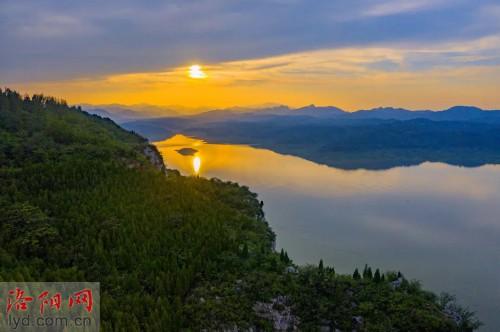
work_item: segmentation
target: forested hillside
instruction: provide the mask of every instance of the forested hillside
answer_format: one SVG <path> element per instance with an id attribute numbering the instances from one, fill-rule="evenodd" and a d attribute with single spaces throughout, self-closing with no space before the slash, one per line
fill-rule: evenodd
<path id="1" fill-rule="evenodd" d="M 101 281 L 101 318 L 103 331 L 247 330 L 251 328 L 265 330 L 282 329 L 360 331 L 469 331 L 478 325 L 474 315 L 455 304 L 452 298 L 424 291 L 417 282 L 408 280 L 398 273 L 387 273 L 367 267 L 348 276 L 336 274 L 333 267 L 322 266 L 296 267 L 284 251 L 278 253 L 273 250 L 274 236 L 264 218 L 261 204 L 248 188 L 214 179 L 180 176 L 177 172 L 165 170 L 155 149 L 143 138 L 120 128 L 111 121 L 89 114 L 56 99 L 39 95 L 28 97 L 9 90 L 0 92 L 0 281 Z"/>

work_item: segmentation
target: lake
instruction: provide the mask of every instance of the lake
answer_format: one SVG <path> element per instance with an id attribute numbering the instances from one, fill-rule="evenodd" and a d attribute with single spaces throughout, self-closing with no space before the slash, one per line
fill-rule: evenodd
<path id="1" fill-rule="evenodd" d="M 321 258 L 340 273 L 352 273 L 356 267 L 362 269 L 365 263 L 383 270 L 400 270 L 410 279 L 420 280 L 426 289 L 449 292 L 478 313 L 480 320 L 487 324 L 480 331 L 498 331 L 500 327 L 500 165 L 490 165 L 474 168 L 458 167 L 440 163 L 427 163 L 411 167 L 398 167 L 385 170 L 344 170 L 322 165 L 293 156 L 279 154 L 269 150 L 243 145 L 209 144 L 197 139 L 177 135 L 169 139 L 155 143 L 164 157 L 167 167 L 175 169 L 186 175 L 197 173 L 201 176 L 233 181 L 249 186 L 263 200 L 266 218 L 277 235 L 277 249 L 285 248 L 297 264 L 317 264 Z"/>

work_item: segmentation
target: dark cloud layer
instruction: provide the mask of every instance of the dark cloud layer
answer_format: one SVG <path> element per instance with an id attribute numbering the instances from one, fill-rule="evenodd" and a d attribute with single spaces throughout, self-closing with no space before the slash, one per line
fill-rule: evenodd
<path id="1" fill-rule="evenodd" d="M 422 45 L 471 40 L 500 34 L 500 7 L 496 0 L 379 0 L 319 0 L 315 1 L 299 0 L 250 1 L 218 0 L 141 1 L 111 0 L 104 1 L 2 0 L 0 15 L 0 77 L 1 83 L 94 76 L 112 73 L 155 70 L 195 61 L 214 62 L 262 57 L 306 50 L 352 46 L 358 47 L 378 45 L 405 44 Z"/>

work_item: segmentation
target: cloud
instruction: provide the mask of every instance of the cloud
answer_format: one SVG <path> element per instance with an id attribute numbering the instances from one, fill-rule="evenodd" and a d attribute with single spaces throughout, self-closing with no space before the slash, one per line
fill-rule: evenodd
<path id="1" fill-rule="evenodd" d="M 23 91 L 48 93 L 67 98 L 71 102 L 102 104 L 115 102 L 133 104 L 146 102 L 159 105 L 178 104 L 191 107 L 207 106 L 216 107 L 241 106 L 272 101 L 297 106 L 313 103 L 334 105 L 349 110 L 387 105 L 421 109 L 433 108 L 443 109 L 456 104 L 474 104 L 481 107 L 495 109 L 500 105 L 500 98 L 498 94 L 500 71 L 500 34 L 463 42 L 434 43 L 422 45 L 418 43 L 397 43 L 381 47 L 374 46 L 333 48 L 298 52 L 261 58 L 219 62 L 203 65 L 203 70 L 209 75 L 207 80 L 191 80 L 187 74 L 188 66 L 168 67 L 158 71 L 142 71 L 131 73 L 103 75 L 77 79 L 13 85 Z"/>
<path id="2" fill-rule="evenodd" d="M 451 1 L 439 0 L 392 0 L 379 3 L 374 5 L 363 12 L 363 16 L 384 16 L 400 14 L 405 13 L 414 13 L 418 11 L 433 9 L 437 8 Z"/>
<path id="3" fill-rule="evenodd" d="M 373 47 L 385 48 L 395 43 L 421 44 L 423 48 L 428 44 L 456 42 L 460 43 L 499 33 L 498 20 L 491 18 L 497 5 L 495 0 L 464 1 L 460 0 L 389 0 L 319 0 L 312 2 L 305 0 L 283 1 L 182 0 L 162 1 L 158 0 L 146 1 L 118 0 L 99 1 L 23 0 L 3 0 L 0 15 L 0 30 L 9 32 L 0 34 L 0 45 L 10 45 L 0 49 L 0 75 L 3 84 L 54 79 L 62 79 L 133 72 L 161 71 L 165 68 L 174 68 L 192 62 L 200 62 L 212 64 L 249 59 L 257 59 L 316 50 Z"/>
<path id="4" fill-rule="evenodd" d="M 19 38 L 51 38 L 55 39 L 66 36 L 79 37 L 84 34 L 90 33 L 94 30 L 92 26 L 84 24 L 79 18 L 73 16 L 63 15 L 56 15 L 46 14 L 37 16 L 34 20 L 27 22 L 16 30 L 14 32 Z"/>

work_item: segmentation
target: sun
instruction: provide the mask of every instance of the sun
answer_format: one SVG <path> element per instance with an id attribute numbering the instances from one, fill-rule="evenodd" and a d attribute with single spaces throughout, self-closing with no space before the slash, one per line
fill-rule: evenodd
<path id="1" fill-rule="evenodd" d="M 203 79 L 207 77 L 207 76 L 203 71 L 200 65 L 194 64 L 196 65 L 191 65 L 189 68 L 189 77 L 195 79 Z"/>

